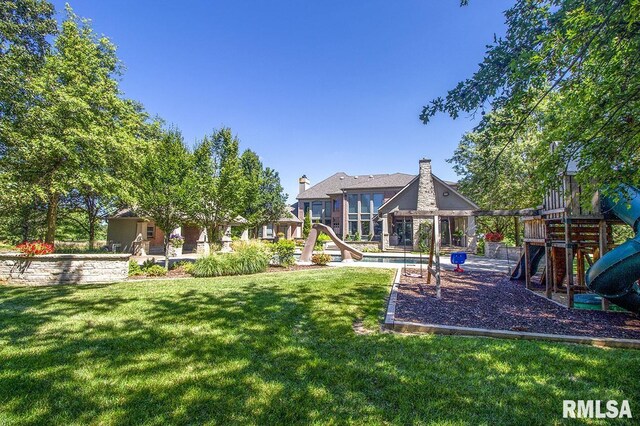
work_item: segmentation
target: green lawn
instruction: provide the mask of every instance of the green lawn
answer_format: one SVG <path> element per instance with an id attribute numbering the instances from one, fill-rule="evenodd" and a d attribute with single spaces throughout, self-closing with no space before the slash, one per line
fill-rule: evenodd
<path id="1" fill-rule="evenodd" d="M 377 332 L 392 275 L 389 270 L 332 268 L 320 270 L 226 278 L 124 283 L 100 286 L 67 286 L 32 288 L 0 286 L 0 424 L 204 424 L 290 424 L 294 423 L 419 424 L 537 424 L 561 423 L 562 399 L 629 399 L 634 417 L 640 416 L 640 351 L 606 350 L 583 346 L 460 337 L 404 336 Z M 362 321 L 373 334 L 355 334 L 352 324 Z"/>

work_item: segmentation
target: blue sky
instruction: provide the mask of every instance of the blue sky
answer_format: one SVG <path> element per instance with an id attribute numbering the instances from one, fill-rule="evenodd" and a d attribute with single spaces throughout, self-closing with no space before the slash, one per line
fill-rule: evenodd
<path id="1" fill-rule="evenodd" d="M 91 19 L 94 30 L 109 37 L 118 47 L 118 55 L 127 69 L 120 85 L 126 96 L 144 103 L 147 110 L 181 129 L 189 145 L 214 129 L 228 125 L 241 140 L 241 147 L 255 150 L 265 164 L 278 170 L 290 199 L 296 198 L 298 177 L 305 173 L 314 184 L 337 171 L 355 174 L 406 172 L 417 173 L 419 157 L 432 158 L 434 171 L 441 179 L 456 180 L 450 164 L 445 162 L 452 154 L 462 134 L 474 126 L 472 116 L 453 120 L 441 114 L 425 127 L 418 119 L 422 106 L 474 72 L 494 34 L 502 35 L 505 29 L 503 13 L 514 1 L 472 0 L 470 6 L 460 8 L 457 0 L 348 1 L 258 0 L 197 1 L 131 0 L 79 0 L 70 2 L 76 14 Z M 61 17 L 65 1 L 53 1 Z"/>

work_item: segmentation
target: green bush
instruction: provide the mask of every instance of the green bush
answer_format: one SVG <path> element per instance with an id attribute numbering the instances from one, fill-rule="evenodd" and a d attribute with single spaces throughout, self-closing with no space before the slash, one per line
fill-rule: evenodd
<path id="1" fill-rule="evenodd" d="M 194 267 L 194 263 L 192 262 L 186 262 L 182 267 L 182 271 L 187 274 L 192 274 L 193 269 Z"/>
<path id="2" fill-rule="evenodd" d="M 130 260 L 129 263 L 129 270 L 128 275 L 131 276 L 137 276 L 143 274 L 142 268 L 140 266 L 135 260 Z"/>
<path id="3" fill-rule="evenodd" d="M 145 260 L 141 266 L 141 269 L 144 271 L 148 270 L 150 268 L 156 264 L 156 262 L 155 258 L 153 258 Z"/>
<path id="4" fill-rule="evenodd" d="M 281 239 L 279 241 L 273 244 L 273 252 L 277 259 L 277 263 L 281 266 L 287 267 L 295 264 L 294 254 L 296 246 L 295 242 L 291 240 Z"/>
<path id="5" fill-rule="evenodd" d="M 154 277 L 155 276 L 164 276 L 167 274 L 167 270 L 163 267 L 159 265 L 152 265 L 144 271 L 146 275 Z"/>
<path id="6" fill-rule="evenodd" d="M 252 274 L 266 271 L 271 257 L 271 255 L 265 244 L 247 243 L 236 251 L 232 253 L 214 254 L 198 259 L 193 266 L 190 273 L 194 276 L 199 277 L 211 277 L 227 275 L 241 275 Z"/>
<path id="7" fill-rule="evenodd" d="M 317 265 L 327 265 L 332 260 L 330 255 L 325 253 L 319 253 L 321 254 L 316 254 L 312 256 L 312 263 L 313 263 Z"/>

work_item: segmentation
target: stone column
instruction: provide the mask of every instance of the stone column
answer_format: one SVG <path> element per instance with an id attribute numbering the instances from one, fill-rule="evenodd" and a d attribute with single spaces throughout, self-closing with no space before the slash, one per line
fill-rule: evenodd
<path id="1" fill-rule="evenodd" d="M 476 224 L 476 220 L 475 216 L 469 216 L 467 219 L 467 224 L 465 233 L 467 241 L 467 251 L 474 254 L 477 253 L 477 237 L 476 233 L 477 231 Z"/>
<path id="2" fill-rule="evenodd" d="M 419 161 L 419 175 L 418 190 L 416 210 L 423 212 L 437 210 L 436 197 L 432 174 L 431 160 L 424 158 Z M 412 234 L 414 250 L 419 250 L 419 243 L 418 236 L 420 225 L 426 222 L 427 218 L 413 218 L 413 230 Z"/>
<path id="3" fill-rule="evenodd" d="M 386 214 L 381 216 L 382 222 L 382 228 L 381 249 L 383 251 L 389 248 L 389 237 L 388 214 L 387 216 Z"/>
<path id="4" fill-rule="evenodd" d="M 200 233 L 196 246 L 196 253 L 200 255 L 207 256 L 210 254 L 210 246 L 209 244 L 207 232 L 205 228 L 203 228 Z"/>
<path id="5" fill-rule="evenodd" d="M 240 239 L 243 241 L 248 241 L 249 239 L 249 233 L 248 229 L 244 229 L 241 235 Z"/>

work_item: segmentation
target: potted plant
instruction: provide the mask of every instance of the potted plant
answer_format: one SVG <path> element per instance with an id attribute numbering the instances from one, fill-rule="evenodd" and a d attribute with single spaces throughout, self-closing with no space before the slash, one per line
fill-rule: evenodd
<path id="1" fill-rule="evenodd" d="M 182 255 L 183 248 L 184 242 L 184 237 L 178 234 L 171 234 L 169 238 L 169 255 L 173 257 L 177 257 Z"/>
<path id="2" fill-rule="evenodd" d="M 459 229 L 453 232 L 453 245 L 458 246 L 462 246 L 462 240 L 464 236 L 464 234 L 463 230 Z"/>

